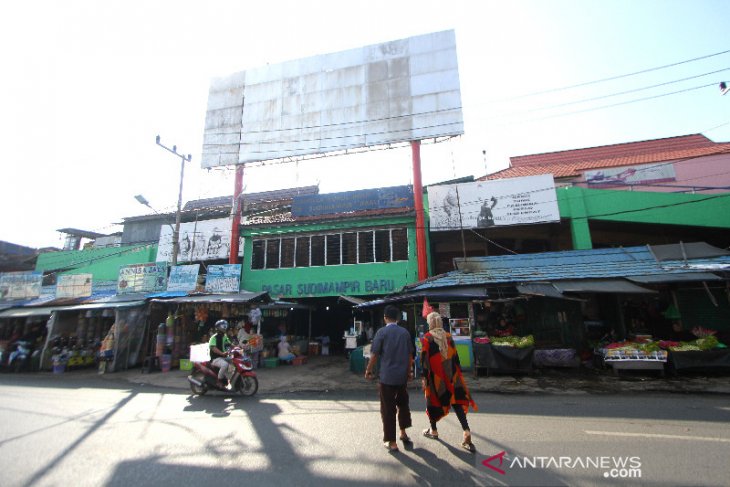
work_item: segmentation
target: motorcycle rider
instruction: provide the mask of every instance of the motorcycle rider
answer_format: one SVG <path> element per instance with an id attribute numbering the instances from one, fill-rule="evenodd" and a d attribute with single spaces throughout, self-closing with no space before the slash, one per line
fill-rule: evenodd
<path id="1" fill-rule="evenodd" d="M 228 324 L 226 320 L 220 319 L 215 324 L 216 333 L 211 338 L 209 342 L 210 352 L 212 359 L 211 365 L 218 368 L 218 377 L 217 386 L 220 388 L 225 388 L 224 379 L 226 376 L 229 364 L 226 358 L 228 350 L 232 344 L 227 334 Z"/>

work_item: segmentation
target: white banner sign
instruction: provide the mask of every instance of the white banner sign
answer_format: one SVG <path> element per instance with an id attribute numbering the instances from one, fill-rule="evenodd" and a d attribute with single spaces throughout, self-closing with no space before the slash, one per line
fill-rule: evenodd
<path id="1" fill-rule="evenodd" d="M 453 185 L 442 185 L 428 187 L 430 226 L 431 231 L 443 231 L 464 228 L 486 228 L 497 226 L 519 225 L 559 221 L 560 217 L 552 174 L 535 176 L 476 182 Z"/>
<path id="2" fill-rule="evenodd" d="M 92 295 L 92 286 L 93 274 L 74 274 L 72 275 L 62 275 L 58 277 L 56 288 L 56 298 L 68 298 L 87 297 Z"/>
<path id="3" fill-rule="evenodd" d="M 231 220 L 227 218 L 184 223 L 180 224 L 180 243 L 177 263 L 225 259 L 229 258 L 231 235 Z M 161 229 L 157 257 L 157 262 L 171 262 L 173 229 L 168 225 L 162 225 Z M 242 255 L 243 245 L 239 245 L 239 256 Z"/>
<path id="4" fill-rule="evenodd" d="M 654 183 L 669 182 L 677 180 L 673 164 L 662 163 L 660 164 L 651 164 L 635 166 L 610 168 L 606 168 L 599 170 L 584 171 L 584 175 L 586 183 L 591 186 L 609 186 L 632 185 Z"/>
<path id="5" fill-rule="evenodd" d="M 7 300 L 16 299 L 28 299 L 40 297 L 43 276 L 41 272 L 11 272 L 0 274 L 0 300 L 7 299 Z"/>

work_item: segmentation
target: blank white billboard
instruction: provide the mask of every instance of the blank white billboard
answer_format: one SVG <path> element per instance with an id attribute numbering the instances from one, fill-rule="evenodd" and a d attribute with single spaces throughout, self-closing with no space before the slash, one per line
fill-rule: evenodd
<path id="1" fill-rule="evenodd" d="M 449 30 L 345 51 L 306 58 L 244 71 L 212 81 L 209 92 L 201 166 L 205 168 L 316 154 L 437 137 L 460 135 L 464 132 L 454 30 Z"/>

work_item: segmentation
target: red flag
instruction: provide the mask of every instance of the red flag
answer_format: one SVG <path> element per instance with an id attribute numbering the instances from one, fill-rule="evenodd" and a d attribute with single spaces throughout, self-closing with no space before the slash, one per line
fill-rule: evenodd
<path id="1" fill-rule="evenodd" d="M 428 302 L 426 298 L 424 298 L 422 312 L 422 317 L 425 318 L 432 312 L 434 311 L 432 307 Z"/>

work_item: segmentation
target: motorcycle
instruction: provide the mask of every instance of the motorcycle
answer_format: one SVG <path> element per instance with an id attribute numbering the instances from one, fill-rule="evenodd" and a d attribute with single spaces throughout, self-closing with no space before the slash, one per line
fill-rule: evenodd
<path id="1" fill-rule="evenodd" d="M 31 343 L 23 340 L 19 340 L 14 343 L 14 349 L 9 353 L 7 365 L 9 369 L 17 373 L 24 369 L 30 369 Z"/>
<path id="2" fill-rule="evenodd" d="M 192 393 L 196 395 L 203 395 L 209 390 L 217 390 L 225 392 L 235 392 L 243 396 L 252 396 L 258 391 L 258 380 L 256 374 L 253 370 L 252 362 L 250 357 L 242 348 L 236 347 L 229 352 L 229 357 L 226 358 L 227 362 L 234 367 L 234 371 L 230 381 L 230 389 L 218 387 L 218 372 L 217 368 L 213 367 L 210 362 L 193 362 L 194 372 L 187 378 L 189 382 Z"/>

